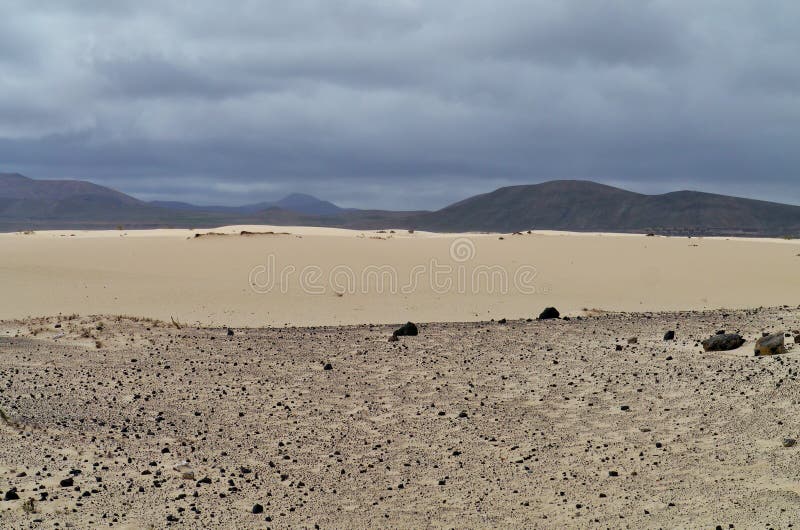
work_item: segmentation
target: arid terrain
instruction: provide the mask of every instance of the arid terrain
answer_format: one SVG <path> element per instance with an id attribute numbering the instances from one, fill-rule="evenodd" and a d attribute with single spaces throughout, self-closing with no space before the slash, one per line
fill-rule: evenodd
<path id="1" fill-rule="evenodd" d="M 411 320 L 423 322 L 455 322 L 526 318 L 536 307 L 557 306 L 565 315 L 578 314 L 586 308 L 630 312 L 764 307 L 798 303 L 800 296 L 800 240 L 665 237 L 636 234 L 595 234 L 537 231 L 512 234 L 408 232 L 404 230 L 359 231 L 310 227 L 234 226 L 211 230 L 69 231 L 0 234 L 0 320 L 74 313 L 148 316 L 169 322 L 171 317 L 195 325 L 255 327 L 292 325 L 389 324 Z"/>
<path id="2" fill-rule="evenodd" d="M 797 447 L 784 447 L 784 438 L 800 438 L 797 331 L 800 326 L 800 307 L 698 312 L 626 313 L 585 312 L 568 320 L 420 324 L 420 335 L 387 342 L 395 326 L 221 328 L 176 326 L 164 322 L 103 316 L 10 320 L 0 323 L 0 403 L 5 414 L 0 430 L 0 499 L 0 528 L 161 528 L 167 526 L 241 528 L 444 528 L 467 527 L 532 528 L 598 527 L 623 528 L 785 528 L 796 522 L 800 488 Z M 704 353 L 698 342 L 719 330 L 738 331 L 749 342 L 732 352 Z M 788 354 L 754 358 L 753 342 L 765 332 L 787 332 Z M 674 341 L 662 340 L 666 330 L 677 332 Z"/>

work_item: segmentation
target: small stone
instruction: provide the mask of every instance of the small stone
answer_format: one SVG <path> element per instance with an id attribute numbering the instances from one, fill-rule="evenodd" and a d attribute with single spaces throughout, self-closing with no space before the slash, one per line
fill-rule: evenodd
<path id="1" fill-rule="evenodd" d="M 665 333 L 665 334 L 663 338 L 664 341 L 670 341 L 675 339 L 675 331 L 671 330 L 670 330 Z"/>
<path id="2" fill-rule="evenodd" d="M 228 328 L 227 331 L 227 336 L 234 336 L 234 331 L 232 329 Z"/>
<path id="3" fill-rule="evenodd" d="M 702 345 L 705 351 L 725 351 L 737 349 L 743 345 L 745 341 L 739 334 L 720 334 L 718 333 L 701 342 Z"/>
<path id="4" fill-rule="evenodd" d="M 560 315 L 559 311 L 554 307 L 547 307 L 539 314 L 538 320 L 542 320 L 559 319 Z"/>
<path id="5" fill-rule="evenodd" d="M 631 337 L 633 338 L 629 338 L 627 341 L 628 344 L 638 344 L 638 338 L 636 337 Z"/>
<path id="6" fill-rule="evenodd" d="M 333 368 L 331 363 L 326 363 L 323 368 L 324 370 L 329 371 L 333 369 Z"/>
<path id="7" fill-rule="evenodd" d="M 755 345 L 754 352 L 755 356 L 773 355 L 786 353 L 784 342 L 784 336 L 783 331 L 779 333 L 771 334 L 764 336 L 757 341 Z"/>
<path id="8" fill-rule="evenodd" d="M 393 335 L 397 337 L 402 336 L 418 336 L 418 329 L 416 325 L 412 322 L 408 322 L 393 332 Z"/>
<path id="9" fill-rule="evenodd" d="M 69 478 L 62 479 L 59 483 L 61 487 L 71 487 L 74 485 L 74 481 L 72 477 L 67 477 Z"/>
<path id="10" fill-rule="evenodd" d="M 177 472 L 181 474 L 181 478 L 185 480 L 195 480 L 195 474 L 193 469 L 189 466 L 187 462 L 182 463 L 177 465 L 172 469 Z"/>
<path id="11" fill-rule="evenodd" d="M 252 507 L 252 513 L 255 514 L 259 514 L 263 513 L 263 509 L 264 510 L 262 505 L 257 503 Z"/>
<path id="12" fill-rule="evenodd" d="M 18 496 L 16 488 L 11 489 L 5 493 L 4 497 L 4 501 L 6 501 L 19 500 L 19 496 Z"/>
<path id="13" fill-rule="evenodd" d="M 797 441 L 796 439 L 788 438 L 784 438 L 782 441 L 782 446 L 787 448 L 796 446 Z"/>
<path id="14" fill-rule="evenodd" d="M 609 477 L 618 477 L 619 475 L 617 471 L 609 471 Z"/>
<path id="15" fill-rule="evenodd" d="M 616 345 L 615 346 L 615 351 L 622 351 L 623 349 L 622 345 L 618 344 Z"/>

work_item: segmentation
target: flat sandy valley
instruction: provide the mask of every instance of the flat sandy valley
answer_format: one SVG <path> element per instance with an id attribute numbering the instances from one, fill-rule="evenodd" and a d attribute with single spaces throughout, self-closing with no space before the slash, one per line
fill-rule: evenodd
<path id="1" fill-rule="evenodd" d="M 516 235 L 408 233 L 402 230 L 375 232 L 317 228 L 246 226 L 197 231 L 175 230 L 84 232 L 77 231 L 0 234 L 0 319 L 63 314 L 123 314 L 178 321 L 198 325 L 258 326 L 362 324 L 371 323 L 478 321 L 536 316 L 544 306 L 556 306 L 564 314 L 580 315 L 583 310 L 644 311 L 764 307 L 798 303 L 800 299 L 800 240 L 648 237 L 641 235 L 582 234 L 549 232 Z"/>
<path id="2" fill-rule="evenodd" d="M 800 332 L 800 243 L 796 241 L 544 233 L 442 235 L 266 227 L 228 227 L 200 237 L 190 231 L 0 234 L 0 526 L 4 528 L 290 528 L 785 528 L 798 522 L 800 475 L 797 464 L 800 433 L 797 336 Z M 740 333 L 747 343 L 734 351 L 705 353 L 698 342 L 721 330 Z M 784 333 L 787 354 L 754 358 L 752 345 L 764 333 Z M 388 342 L 394 328 L 410 319 L 419 325 L 419 335 Z M 545 306 L 557 306 L 570 320 L 534 320 Z"/>

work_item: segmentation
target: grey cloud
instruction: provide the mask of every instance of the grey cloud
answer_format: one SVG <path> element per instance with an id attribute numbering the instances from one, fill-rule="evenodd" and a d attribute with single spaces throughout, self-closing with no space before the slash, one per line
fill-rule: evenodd
<path id="1" fill-rule="evenodd" d="M 89 178 L 147 198 L 192 198 L 198 202 L 241 203 L 270 198 L 289 191 L 311 192 L 351 207 L 432 208 L 501 185 L 565 178 L 595 179 L 649 192 L 688 187 L 800 203 L 796 133 L 800 124 L 799 84 L 794 63 L 800 40 L 794 27 L 800 8 L 787 0 L 759 6 L 745 0 L 699 3 L 687 0 L 601 1 L 555 0 L 492 2 L 309 0 L 286 2 L 85 2 L 9 2 L 0 29 L 0 159 L 4 170 L 28 171 L 32 176 Z M 392 193 L 399 181 L 411 193 Z"/>

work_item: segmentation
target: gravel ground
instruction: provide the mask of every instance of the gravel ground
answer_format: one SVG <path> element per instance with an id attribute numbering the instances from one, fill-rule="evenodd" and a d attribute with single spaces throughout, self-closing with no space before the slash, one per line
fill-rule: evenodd
<path id="1" fill-rule="evenodd" d="M 388 343 L 393 326 L 242 329 L 181 328 L 155 321 L 120 317 L 62 317 L 0 322 L 0 405 L 6 418 L 0 423 L 0 528 L 162 528 L 166 526 L 238 528 L 452 528 L 475 527 L 534 528 L 595 527 L 622 528 L 786 528 L 796 521 L 800 490 L 799 447 L 784 447 L 784 438 L 800 438 L 797 331 L 800 326 L 800 308 L 785 307 L 745 311 L 632 314 L 591 314 L 571 320 L 420 324 L 420 335 Z M 698 342 L 719 330 L 741 333 L 748 343 L 733 352 L 704 353 Z M 753 343 L 765 331 L 787 333 L 788 354 L 754 358 Z M 675 341 L 662 340 L 667 329 L 676 331 Z"/>

